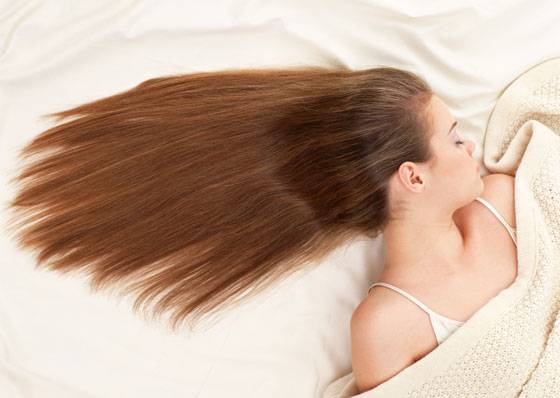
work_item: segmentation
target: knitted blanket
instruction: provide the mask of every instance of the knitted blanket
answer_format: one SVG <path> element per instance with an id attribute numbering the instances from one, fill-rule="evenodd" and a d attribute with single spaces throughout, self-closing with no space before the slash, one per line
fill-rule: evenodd
<path id="1" fill-rule="evenodd" d="M 490 300 L 440 345 L 424 357 L 374 388 L 358 394 L 352 372 L 330 383 L 323 398 L 346 397 L 374 398 L 379 397 L 539 397 L 560 397 L 560 93 L 560 58 L 552 58 L 527 70 L 505 89 L 492 112 L 484 138 L 483 160 L 490 173 L 505 173 L 515 176 L 515 206 L 518 248 L 518 275 L 513 283 Z"/>

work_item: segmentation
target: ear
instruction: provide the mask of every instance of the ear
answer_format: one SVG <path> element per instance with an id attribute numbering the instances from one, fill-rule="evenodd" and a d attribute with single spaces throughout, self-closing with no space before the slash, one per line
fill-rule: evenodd
<path id="1" fill-rule="evenodd" d="M 426 173 L 418 164 L 408 161 L 401 164 L 397 172 L 397 177 L 404 189 L 407 189 L 414 192 L 421 192 L 424 188 L 426 180 Z"/>

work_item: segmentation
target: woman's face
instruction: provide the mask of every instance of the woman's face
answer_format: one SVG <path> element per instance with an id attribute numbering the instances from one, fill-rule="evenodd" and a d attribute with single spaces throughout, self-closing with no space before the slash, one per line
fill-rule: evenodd
<path id="1" fill-rule="evenodd" d="M 475 143 L 461 135 L 460 127 L 444 102 L 434 94 L 428 107 L 431 118 L 433 133 L 431 144 L 434 152 L 434 158 L 430 163 L 430 171 L 431 179 L 438 182 L 432 185 L 432 193 L 436 198 L 438 194 L 446 196 L 450 193 L 450 187 L 453 191 L 454 201 L 469 203 L 483 191 L 483 185 L 478 164 L 472 155 L 475 148 Z"/>
<path id="2" fill-rule="evenodd" d="M 476 144 L 462 136 L 453 116 L 444 102 L 434 94 L 427 107 L 432 135 L 430 144 L 435 155 L 426 163 L 417 163 L 406 161 L 400 165 L 391 182 L 391 194 L 401 198 L 411 207 L 416 209 L 421 208 L 425 214 L 453 211 L 470 203 L 484 191 L 484 183 L 481 178 L 478 164 L 472 155 Z"/>

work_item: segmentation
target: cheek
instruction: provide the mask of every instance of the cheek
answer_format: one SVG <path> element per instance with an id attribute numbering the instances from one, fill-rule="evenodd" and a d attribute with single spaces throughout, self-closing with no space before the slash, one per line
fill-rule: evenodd
<path id="1" fill-rule="evenodd" d="M 447 153 L 442 164 L 443 169 L 444 167 L 444 172 L 451 175 L 454 174 L 460 174 L 463 170 L 465 164 L 465 160 L 460 153 L 452 149 Z"/>
<path id="2" fill-rule="evenodd" d="M 476 171 L 476 164 L 475 166 L 476 161 L 470 157 L 469 156 L 465 156 L 462 163 L 463 163 L 465 171 L 470 172 Z"/>
<path id="3" fill-rule="evenodd" d="M 472 161 L 465 156 L 461 156 L 465 154 L 462 154 L 457 152 L 447 156 L 443 162 L 442 160 L 440 171 L 442 175 L 456 184 L 460 183 L 460 180 L 464 179 L 466 175 L 472 174 L 475 170 Z"/>

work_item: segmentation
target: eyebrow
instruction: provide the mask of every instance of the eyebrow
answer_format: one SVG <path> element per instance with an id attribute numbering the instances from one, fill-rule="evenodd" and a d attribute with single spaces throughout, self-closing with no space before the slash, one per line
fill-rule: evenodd
<path id="1" fill-rule="evenodd" d="M 457 121 L 455 121 L 451 126 L 447 134 L 448 135 L 453 129 L 457 124 Z"/>

